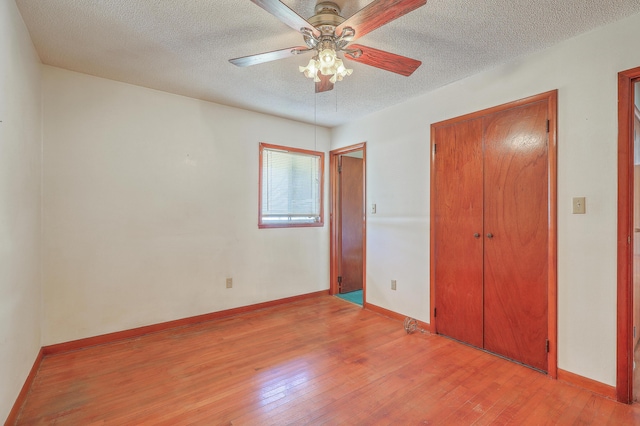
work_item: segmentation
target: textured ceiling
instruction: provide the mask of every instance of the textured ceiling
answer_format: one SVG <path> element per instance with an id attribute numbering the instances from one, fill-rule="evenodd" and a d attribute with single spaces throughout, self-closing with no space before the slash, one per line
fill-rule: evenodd
<path id="1" fill-rule="evenodd" d="M 313 82 L 298 73 L 298 65 L 305 65 L 310 56 L 300 56 L 240 69 L 229 63 L 228 59 L 305 44 L 302 36 L 248 0 L 16 0 L 41 60 L 44 64 L 214 102 L 331 127 L 384 108 L 520 56 L 640 11 L 640 0 L 431 0 L 424 6 L 358 39 L 358 43 L 420 60 L 424 63 L 411 77 L 405 77 L 350 61 L 345 61 L 354 71 L 352 75 L 337 83 L 334 90 L 316 95 Z M 286 4 L 304 18 L 314 15 L 315 1 L 285 0 Z M 334 0 L 342 9 L 342 16 L 349 17 L 371 0 Z"/>

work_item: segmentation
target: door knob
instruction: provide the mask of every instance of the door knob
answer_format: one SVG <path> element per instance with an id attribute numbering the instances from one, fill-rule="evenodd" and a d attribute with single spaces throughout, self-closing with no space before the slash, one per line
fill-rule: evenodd
<path id="1" fill-rule="evenodd" d="M 493 234 L 492 233 L 488 233 L 487 236 L 489 238 L 493 238 Z"/>
<path id="2" fill-rule="evenodd" d="M 480 234 L 479 233 L 475 233 L 474 236 L 475 238 L 479 238 L 480 236 Z"/>

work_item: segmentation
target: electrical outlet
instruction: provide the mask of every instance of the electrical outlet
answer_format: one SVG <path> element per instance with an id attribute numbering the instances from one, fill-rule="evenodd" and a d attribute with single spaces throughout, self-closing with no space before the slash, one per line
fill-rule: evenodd
<path id="1" fill-rule="evenodd" d="M 397 285 L 396 280 L 391 280 L 391 290 L 396 290 Z"/>
<path id="2" fill-rule="evenodd" d="M 375 203 L 371 205 L 371 214 L 376 214 L 377 208 L 376 204 Z"/>
<path id="3" fill-rule="evenodd" d="M 231 278 L 227 278 L 226 281 L 226 288 L 232 288 L 233 286 L 233 279 Z"/>

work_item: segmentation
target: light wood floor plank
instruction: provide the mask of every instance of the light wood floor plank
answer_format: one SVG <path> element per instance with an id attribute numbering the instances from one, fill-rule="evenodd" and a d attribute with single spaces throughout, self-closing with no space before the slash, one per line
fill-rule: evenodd
<path id="1" fill-rule="evenodd" d="M 45 357 L 37 374 L 18 419 L 18 424 L 33 425 L 47 424 L 174 425 L 204 424 L 208 425 L 393 424 L 511 425 L 530 424 L 640 424 L 640 407 L 623 405 L 570 385 L 552 380 L 538 372 L 440 336 L 418 333 L 407 335 L 398 321 L 386 318 L 334 297 L 324 296 L 152 334 L 138 338 Z"/>

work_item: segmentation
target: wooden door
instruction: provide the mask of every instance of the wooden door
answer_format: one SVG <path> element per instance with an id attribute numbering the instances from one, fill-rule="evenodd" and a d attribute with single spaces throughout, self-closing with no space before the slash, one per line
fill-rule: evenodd
<path id="1" fill-rule="evenodd" d="M 555 378 L 556 334 L 555 240 L 556 218 L 556 155 L 555 122 L 556 92 L 549 92 L 529 98 L 432 125 L 431 224 L 432 331 L 444 334 L 547 372 Z M 475 244 L 466 238 L 480 233 Z"/>
<path id="2" fill-rule="evenodd" d="M 547 294 L 548 266 L 548 153 L 547 134 L 548 104 L 544 101 L 501 111 L 484 118 L 484 231 L 485 235 L 484 292 L 484 348 L 547 372 L 548 305 Z"/>
<path id="3" fill-rule="evenodd" d="M 482 119 L 477 119 L 454 124 L 436 129 L 435 177 L 437 184 L 435 195 L 435 259 L 435 287 L 437 303 L 437 333 L 483 348 L 483 273 L 482 138 Z"/>
<path id="4" fill-rule="evenodd" d="M 632 205 L 633 217 L 633 252 L 632 275 L 633 311 L 632 315 L 633 319 L 633 334 L 632 351 L 633 359 L 637 361 L 636 347 L 637 349 L 640 338 L 640 107 L 640 100 L 635 94 L 640 93 L 640 81 L 635 81 L 633 84 L 634 89 L 633 94 L 634 115 L 633 134 L 633 183 L 633 199 Z M 640 390 L 637 385 L 640 381 L 640 369 L 634 368 L 631 384 L 632 392 L 632 401 L 637 403 Z"/>
<path id="5" fill-rule="evenodd" d="M 339 289 L 340 294 L 363 289 L 363 229 L 364 207 L 363 180 L 363 159 L 346 156 L 340 156 L 339 161 L 339 207 L 340 213 L 339 243 L 340 249 L 339 274 L 341 282 Z"/>

